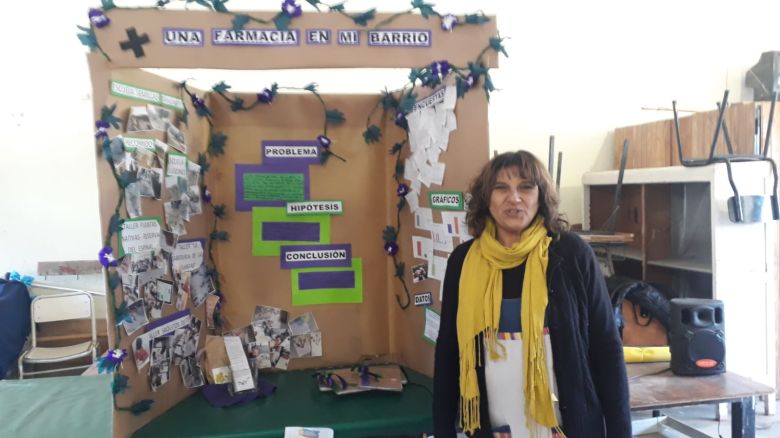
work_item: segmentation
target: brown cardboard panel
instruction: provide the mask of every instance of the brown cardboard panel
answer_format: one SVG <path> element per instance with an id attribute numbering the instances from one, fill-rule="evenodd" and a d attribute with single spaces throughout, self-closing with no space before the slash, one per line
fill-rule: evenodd
<path id="1" fill-rule="evenodd" d="M 134 416 L 127 412 L 114 411 L 114 436 L 128 436 L 137 429 L 193 393 L 183 387 L 178 367 L 172 367 L 171 380 L 156 393 L 151 391 L 148 376 L 149 366 L 145 367 L 140 373 L 136 370 L 134 361 L 127 359 L 121 372 L 129 377 L 129 389 L 123 394 L 118 395 L 116 400 L 119 406 L 128 406 L 137 401 L 148 398 L 155 401 L 150 412 L 140 416 Z M 118 80 L 137 86 L 151 89 L 173 95 L 178 95 L 173 82 L 136 69 L 106 71 L 101 63 L 91 60 L 95 102 L 104 102 L 109 106 L 113 104 L 117 105 L 116 115 L 125 116 L 131 107 L 142 103 L 124 98 L 108 95 L 109 79 Z M 96 148 L 101 219 L 101 228 L 105 230 L 119 198 L 119 193 L 109 166 L 102 157 L 101 150 Z M 193 161 L 197 161 L 197 153 L 205 149 L 208 127 L 206 122 L 191 115 L 188 128 L 181 127 L 189 144 L 189 158 Z M 187 233 L 181 239 L 206 238 L 211 224 L 211 214 L 204 204 L 204 214 L 195 217 L 186 225 Z M 163 207 L 167 194 L 164 188 L 162 199 L 158 201 L 144 198 L 142 202 L 144 216 L 159 216 L 164 221 Z M 120 347 L 131 351 L 132 340 L 144 331 L 140 330 L 128 337 L 122 327 Z M 109 344 L 113 345 L 117 332 L 114 327 L 113 312 L 108 311 L 109 337 Z M 192 312 L 205 323 L 205 306 L 201 306 Z M 163 309 L 163 316 L 176 312 L 174 305 L 165 305 Z M 147 136 L 162 138 L 158 132 Z M 120 133 L 111 129 L 111 137 Z M 101 114 L 96 104 L 96 118 Z M 127 215 L 124 208 L 120 211 L 123 217 Z M 112 246 L 117 248 L 115 237 Z M 116 303 L 120 303 L 121 297 L 117 297 Z M 205 327 L 200 334 L 204 337 Z"/>
<path id="2" fill-rule="evenodd" d="M 483 92 L 476 90 L 467 94 L 464 99 L 459 99 L 455 109 L 457 120 L 457 129 L 451 132 L 448 151 L 441 155 L 440 160 L 446 164 L 444 186 L 431 186 L 436 191 L 456 191 L 467 192 L 469 184 L 489 158 L 488 133 L 488 104 Z M 403 289 L 399 281 L 392 277 L 393 268 L 391 259 L 388 263 L 388 304 L 393 310 L 390 317 L 392 325 L 392 349 L 399 354 L 405 364 L 416 370 L 432 376 L 433 366 L 434 346 L 423 339 L 424 317 L 424 308 L 411 305 L 405 310 L 400 310 L 393 293 L 403 294 Z M 430 237 L 430 233 L 414 230 L 412 216 L 407 207 L 401 215 L 401 232 L 399 238 L 400 249 L 399 254 L 406 265 L 406 281 L 412 295 L 429 291 L 433 293 L 434 309 L 439 311 L 441 306 L 439 299 L 439 282 L 430 278 L 415 285 L 412 281 L 410 267 L 420 261 L 412 257 L 411 242 L 411 235 L 419 235 Z M 394 197 L 388 201 L 387 223 L 395 225 L 395 203 L 398 199 Z M 419 204 L 424 207 L 428 206 L 428 190 L 423 185 Z M 442 222 L 440 212 L 434 209 L 433 220 L 438 223 Z M 394 162 L 389 162 L 387 168 L 388 175 L 392 175 Z M 399 139 L 401 133 L 400 129 L 389 128 Z M 447 258 L 448 254 L 436 251 L 436 255 Z M 511 145 L 520 150 L 523 145 Z M 396 184 L 388 179 L 389 183 L 394 188 Z M 394 140 L 385 144 L 392 145 Z M 456 238 L 456 244 L 461 242 Z"/>
<path id="3" fill-rule="evenodd" d="M 112 24 L 102 29 L 96 29 L 96 35 L 101 46 L 111 58 L 114 67 L 131 67 L 253 69 L 307 68 L 419 67 L 444 58 L 456 65 L 463 66 L 474 59 L 481 50 L 488 45 L 489 38 L 497 34 L 495 16 L 485 25 L 464 27 L 451 32 L 442 31 L 437 18 L 427 20 L 418 15 L 400 17 L 381 30 L 404 29 L 429 29 L 431 33 L 431 48 L 368 47 L 366 30 L 392 14 L 381 14 L 365 28 L 358 27 L 349 18 L 336 14 L 305 11 L 301 17 L 292 20 L 290 29 L 299 31 L 299 47 L 270 47 L 212 46 L 211 41 L 211 28 L 231 28 L 232 15 L 203 11 L 181 11 L 133 10 L 114 9 L 107 12 Z M 201 29 L 205 40 L 202 47 L 176 47 L 163 45 L 163 28 Z M 120 50 L 120 42 L 127 41 L 129 28 L 135 28 L 138 36 L 147 35 L 149 43 L 142 45 L 144 56 L 137 58 L 131 50 Z M 327 29 L 331 31 L 331 45 L 307 45 L 305 29 Z M 336 38 L 338 30 L 360 30 L 360 46 L 338 45 Z M 491 50 L 486 53 L 484 60 L 488 67 L 497 67 L 498 60 L 495 53 Z M 270 20 L 275 14 L 274 12 L 247 12 L 253 16 Z M 248 24 L 246 29 L 274 29 L 273 24 L 265 25 Z"/>
<path id="4" fill-rule="evenodd" d="M 280 269 L 280 257 L 252 257 L 251 245 L 252 231 L 251 212 L 235 211 L 235 164 L 262 164 L 261 141 L 266 140 L 314 140 L 323 131 L 324 111 L 315 96 L 307 94 L 278 94 L 271 105 L 261 105 L 248 112 L 231 112 L 227 103 L 214 95 L 209 103 L 215 114 L 215 130 L 222 132 L 228 137 L 225 155 L 212 161 L 212 170 L 217 178 L 215 198 L 227 205 L 228 217 L 220 227 L 230 233 L 231 241 L 219 245 L 219 267 L 224 276 L 223 291 L 227 298 L 223 313 L 234 327 L 241 327 L 250 323 L 256 305 L 268 305 L 286 309 L 292 318 L 309 311 L 313 312 L 323 336 L 323 356 L 319 358 L 292 359 L 289 369 L 296 369 L 353 363 L 363 354 L 385 354 L 389 352 L 388 337 L 388 316 L 385 281 L 387 274 L 381 240 L 389 178 L 385 176 L 385 167 L 388 154 L 386 145 L 365 145 L 362 137 L 366 116 L 379 99 L 379 95 L 322 95 L 329 108 L 337 108 L 345 114 L 346 123 L 328 129 L 333 152 L 347 159 L 346 163 L 332 157 L 324 166 L 310 165 L 310 200 L 343 200 L 344 215 L 331 216 L 331 243 L 348 243 L 352 245 L 352 257 L 363 260 L 363 304 L 291 305 L 291 271 Z M 250 103 L 255 95 L 240 96 Z"/>

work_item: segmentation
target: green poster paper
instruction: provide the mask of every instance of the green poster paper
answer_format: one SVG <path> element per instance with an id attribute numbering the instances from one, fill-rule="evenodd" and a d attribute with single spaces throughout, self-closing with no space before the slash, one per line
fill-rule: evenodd
<path id="1" fill-rule="evenodd" d="M 299 202 L 305 200 L 304 181 L 304 173 L 245 173 L 243 177 L 244 197 L 244 201 L 276 201 Z"/>
<path id="2" fill-rule="evenodd" d="M 330 243 L 330 215 L 311 215 L 293 216 L 287 215 L 285 207 L 252 207 L 252 256 L 280 256 L 280 246 L 285 245 L 302 245 L 325 244 Z M 264 240 L 263 239 L 263 227 L 264 223 L 319 223 L 319 241 L 314 241 Z"/>
<path id="3" fill-rule="evenodd" d="M 431 191 L 429 194 L 429 202 L 430 208 L 437 209 L 463 210 L 463 196 L 462 192 L 448 191 Z"/>
<path id="4" fill-rule="evenodd" d="M 332 268 L 309 268 L 295 269 L 291 270 L 292 300 L 292 305 L 297 306 L 319 304 L 363 303 L 363 278 L 362 259 L 358 258 L 352 258 L 352 267 Z M 326 272 L 341 272 L 343 271 L 354 271 L 355 281 L 355 286 L 352 288 L 333 288 L 313 289 L 299 290 L 299 273 Z"/>

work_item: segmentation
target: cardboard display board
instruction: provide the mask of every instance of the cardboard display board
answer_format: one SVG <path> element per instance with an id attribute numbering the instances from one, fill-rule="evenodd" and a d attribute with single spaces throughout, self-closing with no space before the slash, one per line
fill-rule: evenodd
<path id="1" fill-rule="evenodd" d="M 182 130 L 189 146 L 187 157 L 194 162 L 199 152 L 205 152 L 211 132 L 223 132 L 228 138 L 223 156 L 209 157 L 210 168 L 205 177 L 215 202 L 227 205 L 227 217 L 220 221 L 220 230 L 229 232 L 230 242 L 216 242 L 213 252 L 226 299 L 222 313 L 229 328 L 239 328 L 249 324 L 255 305 L 277 306 L 290 312 L 290 318 L 312 311 L 323 335 L 323 357 L 291 360 L 290 369 L 295 369 L 354 363 L 360 355 L 371 354 L 397 356 L 402 364 L 431 375 L 434 346 L 423 338 L 425 307 L 412 304 L 402 311 L 395 300 L 398 293 L 406 300 L 402 286 L 394 276 L 393 261 L 383 251 L 382 230 L 389 225 L 396 226 L 395 158 L 387 151 L 405 135 L 390 119 L 373 121 L 383 129 L 380 143 L 366 145 L 362 137 L 366 118 L 380 95 L 322 95 L 328 107 L 342 110 L 347 121 L 328 130 L 334 149 L 346 162 L 331 158 L 325 165 L 309 164 L 305 177 L 308 184 L 308 200 L 343 201 L 343 214 L 328 217 L 327 245 L 349 244 L 351 259 L 359 259 L 362 266 L 362 295 L 358 303 L 294 305 L 293 287 L 324 280 L 322 275 L 300 276 L 293 283 L 291 270 L 280 267 L 280 257 L 252 255 L 258 239 L 257 217 L 273 213 L 264 205 L 254 212 L 237 204 L 237 178 L 248 181 L 235 165 L 272 166 L 263 159 L 263 141 L 278 140 L 289 142 L 315 140 L 322 130 L 323 111 L 316 97 L 308 94 L 278 94 L 272 105 L 262 105 L 247 112 L 232 112 L 225 101 L 209 94 L 205 98 L 213 117 L 213 127 L 197 115 L 186 95 L 183 103 L 189 110 L 189 127 Z M 109 63 L 95 52 L 89 56 L 96 121 L 103 105 L 117 104 L 116 114 L 123 117 L 140 101 L 108 93 L 111 80 L 176 97 L 180 95 L 175 83 L 136 68 L 194 67 L 236 69 L 314 68 L 323 67 L 417 67 L 444 59 L 462 66 L 474 58 L 496 32 L 495 21 L 450 34 L 440 30 L 436 21 L 428 21 L 419 16 L 401 16 L 391 28 L 427 30 L 431 45 L 423 48 L 369 47 L 366 28 L 359 31 L 363 43 L 356 46 L 306 44 L 306 29 L 327 29 L 334 36 L 349 23 L 336 14 L 306 14 L 291 26 L 300 31 L 298 47 L 242 47 L 213 45 L 212 29 L 230 27 L 230 18 L 217 13 L 180 11 L 110 10 L 111 26 L 96 31 L 101 47 L 112 57 Z M 457 129 L 450 134 L 449 148 L 440 158 L 447 165 L 443 184 L 430 187 L 436 192 L 465 192 L 471 179 L 488 159 L 487 101 L 481 90 L 474 90 L 456 103 Z M 131 357 L 123 362 L 122 373 L 130 377 L 128 391 L 117 396 L 117 405 L 127 406 L 141 399 L 155 400 L 150 411 L 136 417 L 125 411 L 114 411 L 114 436 L 127 436 L 194 392 L 183 387 L 176 368 L 169 383 L 152 393 L 145 370 L 138 374 Z M 416 261 L 412 256 L 413 217 L 408 208 L 401 212 L 400 258 L 406 265 L 406 281 L 412 295 L 431 291 L 432 309 L 439 310 L 439 281 L 429 279 L 413 284 L 411 267 Z M 106 229 L 119 195 L 112 174 L 97 147 L 98 176 L 102 228 Z M 203 29 L 204 40 L 200 47 L 177 47 L 163 44 L 165 28 Z M 188 223 L 185 239 L 208 239 L 214 218 L 205 202 L 202 214 Z M 118 47 L 130 28 L 149 35 L 150 42 L 144 45 L 142 58 Z M 144 215 L 164 216 L 163 201 L 143 200 Z M 120 348 L 128 349 L 140 331 L 130 336 L 123 335 Z M 424 186 L 419 197 L 421 206 L 429 207 L 428 191 Z M 109 311 L 109 344 L 114 343 L 113 312 Z M 205 304 L 191 311 L 205 322 Z M 484 58 L 488 67 L 497 66 L 494 52 Z M 441 223 L 443 210 L 433 209 L 433 221 Z M 207 332 L 204 323 L 199 344 L 201 349 Z M 165 307 L 164 315 L 176 312 L 173 306 Z M 255 94 L 240 96 L 250 103 Z M 420 89 L 421 99 L 431 89 Z M 289 230 L 279 233 L 289 239 Z M 302 195 L 288 190 L 290 197 Z"/>

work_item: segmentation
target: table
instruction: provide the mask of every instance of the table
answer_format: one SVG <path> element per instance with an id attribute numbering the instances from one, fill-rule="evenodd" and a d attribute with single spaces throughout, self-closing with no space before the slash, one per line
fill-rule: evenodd
<path id="1" fill-rule="evenodd" d="M 330 392 L 320 392 L 312 375 L 313 370 L 303 370 L 261 375 L 262 378 L 278 386 L 274 395 L 242 405 L 223 409 L 211 407 L 200 394 L 191 396 L 140 429 L 133 436 L 138 438 L 183 436 L 192 437 L 218 436 L 223 437 L 283 437 L 285 426 L 331 427 L 339 438 L 374 436 L 397 434 L 420 434 L 433 431 L 432 412 L 432 379 L 405 367 L 408 382 L 401 393 L 375 391 L 337 396 Z"/>
<path id="2" fill-rule="evenodd" d="M 111 376 L 106 374 L 95 376 L 72 376 L 36 378 L 21 380 L 0 380 L 0 411 L 2 419 L 0 423 L 0 437 L 26 438 L 53 437 L 64 438 L 80 438 L 85 437 L 110 438 L 112 434 L 112 413 Z"/>
<path id="3" fill-rule="evenodd" d="M 755 438 L 755 418 L 754 397 L 775 392 L 771 387 L 753 381 L 732 372 L 709 376 L 686 377 L 673 374 L 669 368 L 669 363 L 627 364 L 629 380 L 630 400 L 631 411 L 658 410 L 671 407 L 728 402 L 732 404 L 732 413 L 731 434 L 732 438 Z M 674 428 L 688 427 L 680 424 L 676 420 L 672 420 Z"/>

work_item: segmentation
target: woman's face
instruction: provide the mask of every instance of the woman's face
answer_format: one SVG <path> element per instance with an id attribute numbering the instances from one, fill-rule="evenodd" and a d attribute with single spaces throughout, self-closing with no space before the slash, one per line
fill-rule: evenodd
<path id="1" fill-rule="evenodd" d="M 519 241 L 523 231 L 528 227 L 534 219 L 539 209 L 539 188 L 534 182 L 521 177 L 519 168 L 513 167 L 502 169 L 498 172 L 495 184 L 492 188 L 489 211 L 496 224 L 496 239 L 507 247 Z"/>

